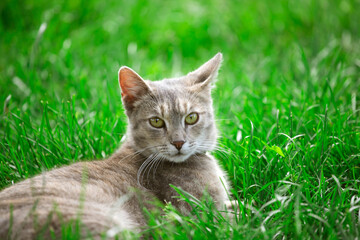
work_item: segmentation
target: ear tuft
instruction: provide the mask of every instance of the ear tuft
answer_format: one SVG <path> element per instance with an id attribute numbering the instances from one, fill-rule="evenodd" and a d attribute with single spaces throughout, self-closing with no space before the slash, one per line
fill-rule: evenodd
<path id="1" fill-rule="evenodd" d="M 218 74 L 218 71 L 220 67 L 222 60 L 222 54 L 219 52 L 212 58 L 197 69 L 194 71 L 189 73 L 190 77 L 191 75 L 193 80 L 192 83 L 194 85 L 199 85 L 199 84 L 203 87 L 210 85 L 211 82 L 215 80 Z"/>
<path id="2" fill-rule="evenodd" d="M 121 90 L 122 99 L 125 106 L 126 107 L 132 107 L 135 102 L 143 96 L 150 91 L 150 89 L 143 79 L 133 70 L 128 67 L 124 66 L 119 69 L 118 78 L 119 76 L 119 82 Z"/>

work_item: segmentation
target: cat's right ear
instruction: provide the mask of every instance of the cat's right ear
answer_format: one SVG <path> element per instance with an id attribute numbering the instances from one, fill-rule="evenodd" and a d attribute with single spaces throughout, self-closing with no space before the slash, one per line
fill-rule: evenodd
<path id="1" fill-rule="evenodd" d="M 119 82 L 121 90 L 121 93 L 122 99 L 126 109 L 130 109 L 134 107 L 134 103 L 150 91 L 150 89 L 143 79 L 133 70 L 128 67 L 124 66 L 119 69 L 118 78 L 119 76 Z"/>
<path id="2" fill-rule="evenodd" d="M 197 69 L 194 71 L 189 73 L 188 75 L 190 78 L 190 83 L 195 91 L 202 91 L 206 90 L 210 92 L 212 86 L 218 74 L 219 69 L 222 61 L 222 54 L 219 52 L 212 58 Z"/>

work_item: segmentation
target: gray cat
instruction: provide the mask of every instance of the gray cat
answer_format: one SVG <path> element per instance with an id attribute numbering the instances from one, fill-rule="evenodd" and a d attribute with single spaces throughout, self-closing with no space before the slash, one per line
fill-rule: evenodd
<path id="1" fill-rule="evenodd" d="M 36 239 L 40 234 L 46 238 L 52 236 L 61 236 L 61 225 L 79 217 L 87 230 L 82 234 L 91 233 L 96 238 L 114 228 L 120 231 L 127 229 L 136 231 L 147 225 L 142 211 L 143 207 L 153 207 L 149 202 L 155 199 L 165 202 L 169 202 L 183 213 L 188 214 L 191 210 L 191 206 L 177 198 L 177 193 L 170 185 L 174 185 L 200 199 L 206 190 L 214 201 L 218 209 L 223 209 L 228 200 L 227 193 L 228 184 L 226 175 L 213 156 L 208 153 L 216 147 L 217 132 L 214 120 L 211 93 L 211 89 L 222 60 L 222 54 L 220 52 L 198 69 L 182 77 L 152 82 L 144 79 L 128 67 L 120 67 L 119 76 L 122 99 L 129 122 L 125 141 L 119 150 L 106 160 L 76 163 L 72 165 L 52 170 L 9 187 L 0 192 L 0 239 Z"/>

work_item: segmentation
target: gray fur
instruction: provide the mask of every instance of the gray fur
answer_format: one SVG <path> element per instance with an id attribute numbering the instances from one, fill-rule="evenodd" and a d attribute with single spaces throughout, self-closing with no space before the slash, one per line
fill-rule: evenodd
<path id="1" fill-rule="evenodd" d="M 40 235 L 49 237 L 52 231 L 55 236 L 61 237 L 61 224 L 80 218 L 85 227 L 82 233 L 83 238 L 89 232 L 99 239 L 101 232 L 106 232 L 110 236 L 125 229 L 139 230 L 146 225 L 146 220 L 142 212 L 142 207 L 152 208 L 150 201 L 154 199 L 171 203 L 186 215 L 192 210 L 188 204 L 173 197 L 178 194 L 168 185 L 172 184 L 179 187 L 200 199 L 206 189 L 220 210 L 228 199 L 223 183 L 227 189 L 226 176 L 214 158 L 207 153 L 215 148 L 217 135 L 210 92 L 223 56 L 219 53 L 199 68 L 183 77 L 153 81 L 144 80 L 130 68 L 122 67 L 119 71 L 119 80 L 122 91 L 122 98 L 129 121 L 126 140 L 119 150 L 106 160 L 87 162 L 81 162 L 47 172 L 9 187 L 0 192 L 0 239 L 33 239 Z M 166 128 L 155 128 L 148 123 L 151 117 L 159 117 L 165 121 Z M 185 125 L 185 117 L 192 112 L 198 113 L 200 119 L 193 125 Z M 171 142 L 180 141 L 185 142 L 179 151 Z"/>

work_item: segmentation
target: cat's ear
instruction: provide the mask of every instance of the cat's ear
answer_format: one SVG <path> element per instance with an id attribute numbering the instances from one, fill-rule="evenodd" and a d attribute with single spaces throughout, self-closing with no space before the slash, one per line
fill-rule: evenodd
<path id="1" fill-rule="evenodd" d="M 222 55 L 221 53 L 217 53 L 216 55 L 197 69 L 194 71 L 189 73 L 188 75 L 190 78 L 191 84 L 193 85 L 192 88 L 205 89 L 205 88 L 210 89 L 211 87 L 211 83 L 216 79 L 222 60 Z"/>
<path id="2" fill-rule="evenodd" d="M 149 87 L 145 82 L 135 71 L 128 67 L 124 66 L 119 69 L 119 73 L 118 74 L 119 78 L 119 82 L 121 90 L 121 94 L 123 102 L 126 108 L 129 109 L 133 107 L 135 102 L 150 91 Z"/>

